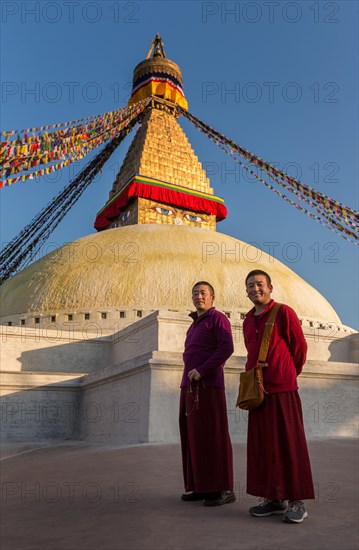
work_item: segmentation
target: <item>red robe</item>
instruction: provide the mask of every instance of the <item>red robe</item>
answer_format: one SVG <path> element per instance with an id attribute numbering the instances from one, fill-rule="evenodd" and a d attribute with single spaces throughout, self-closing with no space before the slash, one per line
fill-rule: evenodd
<path id="1" fill-rule="evenodd" d="M 263 380 L 265 389 L 270 393 L 298 390 L 297 377 L 301 372 L 306 359 L 307 346 L 301 326 L 296 313 L 288 306 L 282 304 L 277 314 L 271 337 L 267 358 L 268 367 L 263 369 Z M 275 303 L 272 299 L 266 307 L 265 312 L 258 316 L 254 316 L 254 308 L 246 315 L 243 326 L 244 339 L 248 354 L 246 365 L 247 371 L 255 366 L 258 358 L 260 347 L 269 313 Z"/>
<path id="2" fill-rule="evenodd" d="M 306 357 L 307 345 L 298 319 L 294 311 L 286 305 L 282 305 L 278 312 L 272 334 L 267 359 L 268 367 L 263 368 L 263 381 L 266 392 L 264 402 L 258 407 L 249 413 L 247 443 L 247 493 L 273 500 L 278 499 L 299 500 L 315 498 L 309 457 L 304 429 L 301 404 L 296 377 L 301 373 Z M 248 353 L 246 370 L 253 368 L 256 363 L 262 338 L 269 313 L 275 302 L 271 299 L 262 315 L 254 316 L 254 307 L 247 315 L 243 324 L 244 338 Z"/>
<path id="3" fill-rule="evenodd" d="M 180 429 L 183 473 L 185 490 L 205 493 L 232 490 L 234 485 L 233 476 L 233 465 L 232 448 L 228 428 L 228 422 L 226 406 L 225 390 L 213 387 L 204 387 L 199 380 L 198 385 L 198 409 L 195 401 L 197 390 L 197 383 L 192 383 L 192 392 L 188 394 L 188 388 L 181 388 L 180 407 Z"/>

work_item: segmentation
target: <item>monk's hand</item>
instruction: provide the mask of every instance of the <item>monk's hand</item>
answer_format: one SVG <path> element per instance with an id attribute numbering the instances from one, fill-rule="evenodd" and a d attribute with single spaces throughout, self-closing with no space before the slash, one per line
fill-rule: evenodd
<path id="1" fill-rule="evenodd" d="M 188 373 L 188 377 L 191 383 L 194 379 L 194 381 L 197 381 L 201 379 L 201 375 L 200 374 L 196 369 L 193 369 Z"/>

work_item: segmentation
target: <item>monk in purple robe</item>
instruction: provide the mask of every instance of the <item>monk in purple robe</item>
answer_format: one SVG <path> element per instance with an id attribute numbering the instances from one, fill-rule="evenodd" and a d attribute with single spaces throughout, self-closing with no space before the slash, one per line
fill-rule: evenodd
<path id="1" fill-rule="evenodd" d="M 184 483 L 186 492 L 181 498 L 185 501 L 203 500 L 204 506 L 215 506 L 235 502 L 236 498 L 233 489 L 233 468 L 232 449 L 228 426 L 223 369 L 226 361 L 233 352 L 233 342 L 230 324 L 226 316 L 213 307 L 214 289 L 208 282 L 200 281 L 192 288 L 192 298 L 196 311 L 189 316 L 194 320 L 187 332 L 184 355 L 184 369 L 181 386 L 179 425 L 180 429 Z"/>

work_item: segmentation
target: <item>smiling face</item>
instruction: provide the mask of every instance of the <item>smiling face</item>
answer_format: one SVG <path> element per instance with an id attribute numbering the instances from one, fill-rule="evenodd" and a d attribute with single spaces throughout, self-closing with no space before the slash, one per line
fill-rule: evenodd
<path id="1" fill-rule="evenodd" d="M 273 288 L 271 284 L 269 284 L 265 275 L 255 275 L 248 278 L 246 285 L 247 294 L 249 298 L 255 306 L 261 306 L 266 304 L 270 301 Z"/>
<path id="2" fill-rule="evenodd" d="M 197 312 L 198 316 L 204 313 L 208 310 L 213 306 L 214 299 L 214 295 L 212 293 L 210 288 L 207 285 L 201 284 L 195 286 L 192 291 L 192 300 Z"/>

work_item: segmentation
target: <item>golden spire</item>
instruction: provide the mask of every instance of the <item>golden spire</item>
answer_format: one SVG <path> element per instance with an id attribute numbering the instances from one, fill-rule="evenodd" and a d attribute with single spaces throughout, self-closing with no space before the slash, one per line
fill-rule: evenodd
<path id="1" fill-rule="evenodd" d="M 151 97 L 148 107 L 116 178 L 106 204 L 97 214 L 95 228 L 99 230 L 134 224 L 171 224 L 198 227 L 216 231 L 216 222 L 225 218 L 227 213 L 223 199 L 215 195 L 205 171 L 194 152 L 183 130 L 177 120 L 179 113 L 177 105 L 187 109 L 187 103 L 182 90 L 182 73 L 178 65 L 166 57 L 160 35 L 157 34 L 145 59 L 136 65 L 134 70 L 132 95 L 129 104 Z"/>

